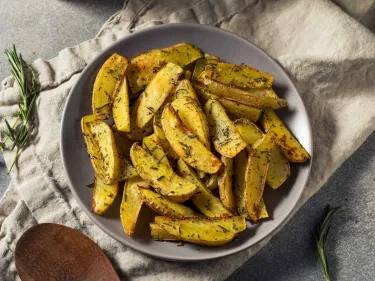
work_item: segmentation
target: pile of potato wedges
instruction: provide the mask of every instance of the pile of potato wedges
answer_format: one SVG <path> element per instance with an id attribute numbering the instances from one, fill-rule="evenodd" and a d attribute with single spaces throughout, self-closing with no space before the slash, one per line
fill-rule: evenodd
<path id="1" fill-rule="evenodd" d="M 115 53 L 102 66 L 93 85 L 92 102 L 92 114 L 81 118 L 82 133 L 95 174 L 92 211 L 99 215 L 104 214 L 114 201 L 115 197 L 123 190 L 120 215 L 125 234 L 134 236 L 137 222 L 145 219 L 139 214 L 143 205 L 159 214 L 149 224 L 151 236 L 159 240 L 185 241 L 208 246 L 219 246 L 227 243 L 246 229 L 246 220 L 256 223 L 269 217 L 263 195 L 265 185 L 277 190 L 290 176 L 289 162 L 299 163 L 307 161 L 310 157 L 308 153 L 277 116 L 274 110 L 287 106 L 287 100 L 278 97 L 272 89 L 273 76 L 242 64 L 237 65 L 221 61 L 218 57 L 201 52 L 198 48 L 188 43 L 181 43 L 167 48 L 148 51 L 129 60 Z"/>

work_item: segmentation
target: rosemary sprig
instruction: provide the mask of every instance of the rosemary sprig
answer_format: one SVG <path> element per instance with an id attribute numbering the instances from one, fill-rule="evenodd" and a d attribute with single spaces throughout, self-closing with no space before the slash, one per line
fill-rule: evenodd
<path id="1" fill-rule="evenodd" d="M 30 116 L 36 99 L 37 93 L 36 77 L 31 67 L 27 65 L 23 59 L 21 54 L 18 55 L 14 44 L 12 50 L 4 50 L 11 67 L 11 72 L 14 77 L 20 91 L 21 96 L 21 100 L 19 103 L 19 111 L 16 116 L 17 117 L 12 127 L 5 119 L 6 127 L 4 133 L 7 137 L 2 141 L 0 143 L 0 148 L 12 150 L 16 149 L 13 161 L 8 170 L 8 174 L 9 174 L 16 162 L 21 151 L 27 143 L 34 128 L 30 122 Z M 12 142 L 9 146 L 5 146 L 8 140 Z"/>
<path id="2" fill-rule="evenodd" d="M 326 281 L 330 281 L 329 270 L 327 256 L 326 251 L 327 239 L 332 222 L 333 218 L 340 212 L 340 207 L 334 207 L 328 206 L 328 210 L 326 215 L 323 221 L 319 226 L 317 235 L 315 237 L 317 248 L 317 252 L 318 258 L 323 270 L 325 277 Z"/>

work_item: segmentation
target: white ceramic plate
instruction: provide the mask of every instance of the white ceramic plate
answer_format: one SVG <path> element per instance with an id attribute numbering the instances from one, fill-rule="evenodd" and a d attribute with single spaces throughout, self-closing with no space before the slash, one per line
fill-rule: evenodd
<path id="1" fill-rule="evenodd" d="M 105 215 L 99 216 L 91 212 L 92 190 L 85 185 L 93 182 L 94 175 L 80 129 L 80 119 L 85 115 L 91 114 L 91 95 L 94 80 L 99 69 L 105 60 L 115 52 L 128 58 L 151 49 L 165 47 L 182 42 L 188 42 L 195 45 L 205 52 L 218 56 L 224 61 L 239 64 L 243 63 L 267 72 L 274 76 L 274 89 L 280 97 L 287 99 L 289 105 L 288 109 L 278 110 L 278 115 L 288 126 L 308 152 L 312 154 L 312 139 L 309 119 L 301 98 L 288 76 L 278 63 L 253 44 L 229 32 L 216 28 L 202 25 L 186 24 L 170 24 L 150 28 L 137 32 L 118 41 L 105 50 L 87 66 L 72 89 L 66 103 L 62 119 L 61 138 L 61 154 L 66 173 L 72 192 L 86 213 L 98 226 L 115 239 L 135 249 L 147 254 L 164 259 L 184 261 L 196 261 L 217 258 L 232 254 L 247 248 L 257 243 L 275 231 L 280 224 L 285 220 L 295 207 L 307 182 L 311 166 L 311 161 L 304 164 L 291 164 L 292 175 L 285 184 L 278 190 L 274 191 L 269 188 L 265 190 L 265 199 L 266 205 L 272 219 L 268 220 L 256 225 L 248 223 L 248 229 L 242 233 L 232 242 L 220 247 L 206 247 L 194 245 L 187 243 L 182 247 L 177 247 L 176 243 L 155 241 L 151 239 L 147 231 L 139 238 L 132 238 L 125 235 L 123 231 L 119 216 L 120 197 Z"/>

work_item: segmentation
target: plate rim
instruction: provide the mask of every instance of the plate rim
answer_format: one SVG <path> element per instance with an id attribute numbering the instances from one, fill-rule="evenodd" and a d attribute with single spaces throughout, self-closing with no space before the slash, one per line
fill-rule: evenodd
<path id="1" fill-rule="evenodd" d="M 183 262 L 193 262 L 211 260 L 228 256 L 239 252 L 254 246 L 258 244 L 280 230 L 280 226 L 284 226 L 286 222 L 290 220 L 290 215 L 294 213 L 297 206 L 301 199 L 310 178 L 313 158 L 313 137 L 311 127 L 311 122 L 310 117 L 303 100 L 285 69 L 280 64 L 280 63 L 255 44 L 230 31 L 204 24 L 184 23 L 168 23 L 149 27 L 139 30 L 127 35 L 112 43 L 105 48 L 91 60 L 79 74 L 81 76 L 85 74 L 100 58 L 105 52 L 121 42 L 127 40 L 131 37 L 141 33 L 145 33 L 160 29 L 171 28 L 196 28 L 208 30 L 209 32 L 222 33 L 227 36 L 232 37 L 256 48 L 260 52 L 275 63 L 275 67 L 279 69 L 285 79 L 290 83 L 292 88 L 297 94 L 302 104 L 302 108 L 305 112 L 307 117 L 307 127 L 310 142 L 309 153 L 311 157 L 309 161 L 307 175 L 299 194 L 289 213 L 283 218 L 277 226 L 268 233 L 264 235 L 251 245 L 240 245 L 232 249 L 228 249 L 225 253 L 212 254 L 208 257 L 193 258 L 178 256 L 171 256 L 168 254 L 148 252 L 136 244 L 129 243 L 118 235 L 107 229 L 101 222 L 97 220 L 96 215 L 92 212 L 90 208 L 86 206 L 79 196 L 68 174 L 67 169 L 68 163 L 64 156 L 63 133 L 65 126 L 65 118 L 72 95 L 79 83 L 80 76 L 70 90 L 65 102 L 61 117 L 60 134 L 60 139 L 59 144 L 64 173 L 69 185 L 71 191 L 81 208 L 86 214 L 92 222 L 112 238 L 121 243 L 146 255 L 170 261 Z"/>

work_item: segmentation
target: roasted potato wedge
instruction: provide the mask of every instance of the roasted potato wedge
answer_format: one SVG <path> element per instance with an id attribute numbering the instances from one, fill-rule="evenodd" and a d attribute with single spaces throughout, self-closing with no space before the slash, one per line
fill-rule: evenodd
<path id="1" fill-rule="evenodd" d="M 218 63 L 219 59 L 218 57 L 207 54 L 205 54 L 203 58 L 197 60 L 195 65 L 192 78 L 193 80 L 197 80 L 200 75 L 204 70 L 207 65 L 215 65 Z"/>
<path id="2" fill-rule="evenodd" d="M 193 134 L 197 136 L 199 141 L 203 143 L 210 150 L 210 137 L 208 125 L 206 117 L 196 100 L 189 97 L 182 97 L 175 100 L 171 103 L 174 109 L 177 113 L 183 123 L 187 128 L 193 132 Z"/>
<path id="3" fill-rule="evenodd" d="M 111 185 L 106 184 L 99 178 L 95 178 L 93 194 L 92 208 L 91 208 L 93 212 L 99 215 L 103 215 L 112 204 L 114 200 L 118 193 L 118 183 L 110 184 Z"/>
<path id="4" fill-rule="evenodd" d="M 179 238 L 171 234 L 165 230 L 159 225 L 156 223 L 150 223 L 150 227 L 151 237 L 155 239 L 155 240 L 170 241 L 179 241 Z"/>
<path id="5" fill-rule="evenodd" d="M 102 121 L 87 122 L 91 117 L 82 117 L 81 124 L 82 131 L 91 162 L 96 174 L 96 177 L 100 178 L 105 184 L 113 184 L 118 181 L 120 166 L 118 153 L 113 133 L 109 125 Z"/>
<path id="6" fill-rule="evenodd" d="M 236 201 L 235 196 L 233 190 L 233 188 L 234 160 L 233 158 L 228 158 L 222 155 L 221 160 L 223 164 L 223 165 L 219 172 L 218 177 L 218 181 L 219 193 L 220 199 L 224 206 L 234 214 L 236 214 Z"/>
<path id="7" fill-rule="evenodd" d="M 195 100 L 199 103 L 199 100 L 190 81 L 188 79 L 184 79 L 180 81 L 179 81 L 174 93 L 173 94 L 172 100 L 176 100 L 176 99 L 185 97 L 189 97 Z"/>
<path id="8" fill-rule="evenodd" d="M 125 132 L 130 132 L 130 120 L 129 97 L 129 90 L 126 75 L 124 75 L 122 80 L 117 85 L 113 97 L 112 115 L 113 115 L 114 122 L 118 131 Z M 129 65 L 125 65 L 125 73 Z"/>
<path id="9" fill-rule="evenodd" d="M 157 134 L 153 134 L 149 136 L 144 138 L 142 142 L 142 147 L 145 149 L 154 157 L 161 163 L 170 167 L 171 167 L 165 152 L 159 144 L 158 137 L 155 135 Z"/>
<path id="10" fill-rule="evenodd" d="M 255 124 L 248 120 L 246 119 L 242 118 L 237 120 L 234 123 L 240 134 L 242 138 L 248 145 L 246 148 L 249 153 L 251 153 L 252 147 L 255 142 L 262 138 L 263 134 L 263 133 Z"/>
<path id="11" fill-rule="evenodd" d="M 243 90 L 235 88 L 229 86 L 213 80 L 206 75 L 200 76 L 202 77 L 198 81 L 205 85 L 208 91 L 220 98 L 224 98 L 226 99 L 235 101 L 246 105 L 261 109 L 270 108 L 275 109 L 287 106 L 287 101 L 284 99 L 267 96 L 264 92 L 266 91 L 263 89 L 255 89 Z"/>
<path id="12" fill-rule="evenodd" d="M 191 198 L 192 202 L 201 213 L 208 217 L 214 218 L 215 217 L 228 217 L 234 215 L 230 211 L 225 208 L 221 201 L 212 194 L 204 185 L 197 175 L 190 166 L 185 163 L 181 158 L 177 164 L 177 168 L 180 175 L 185 179 L 195 184 L 198 188 L 197 192 Z"/>
<path id="13" fill-rule="evenodd" d="M 177 83 L 180 76 L 183 72 L 183 69 L 179 66 L 175 64 L 171 63 L 167 63 L 167 65 L 162 68 L 158 71 L 154 77 L 147 86 L 147 87 L 140 97 L 140 101 L 139 105 L 137 109 L 136 119 L 136 123 L 139 128 L 143 128 L 153 117 L 156 111 L 161 107 L 164 102 L 169 96 Z"/>
<path id="14" fill-rule="evenodd" d="M 128 63 L 127 59 L 115 53 L 109 58 L 105 62 L 101 68 L 98 73 L 93 87 L 92 104 L 92 110 L 95 115 L 101 115 L 107 117 L 111 111 L 113 98 L 116 86 L 119 82 L 119 81 L 123 80 Z"/>
<path id="15" fill-rule="evenodd" d="M 161 215 L 166 216 L 173 218 L 183 218 L 194 217 L 198 215 L 190 208 L 181 204 L 172 202 L 165 198 L 159 194 L 147 189 L 140 188 L 139 191 L 141 195 L 142 199 L 145 204 L 156 212 Z"/>
<path id="16" fill-rule="evenodd" d="M 202 57 L 202 54 L 200 50 L 194 46 L 188 43 L 179 43 L 181 44 L 174 45 L 167 48 L 152 50 L 141 54 L 131 59 L 131 63 L 127 75 L 131 91 L 134 97 L 140 91 L 152 80 L 156 73 L 162 66 L 168 62 L 171 62 L 182 67 L 191 63 Z"/>
<path id="17" fill-rule="evenodd" d="M 163 109 L 162 120 L 162 124 L 163 130 L 168 141 L 175 152 L 185 161 L 190 165 L 206 173 L 212 174 L 217 172 L 220 168 L 221 164 L 220 160 L 210 151 L 205 146 L 202 142 L 199 141 L 196 135 L 184 125 L 171 104 L 169 104 Z"/>
<path id="18" fill-rule="evenodd" d="M 237 129 L 227 115 L 224 109 L 221 105 L 219 101 L 213 99 L 207 101 L 204 107 L 204 111 L 207 117 L 208 122 L 210 130 L 210 134 L 215 148 L 220 154 L 229 158 L 235 157 L 240 151 L 246 147 L 246 143 L 241 137 Z"/>
<path id="19" fill-rule="evenodd" d="M 261 114 L 261 110 L 241 103 L 223 98 L 219 98 L 208 91 L 206 86 L 202 84 L 197 82 L 193 82 L 193 86 L 200 98 L 205 102 L 210 99 L 219 99 L 221 104 L 228 113 L 233 116 L 239 118 L 244 118 L 248 119 L 253 122 L 257 122 Z"/>
<path id="20" fill-rule="evenodd" d="M 245 207 L 250 219 L 255 222 L 259 221 L 260 203 L 263 197 L 263 192 L 270 161 L 271 153 L 274 144 L 272 138 L 268 135 L 266 135 L 254 145 L 254 149 L 252 151 L 249 155 L 247 162 L 245 174 L 246 174 L 245 181 L 244 193 Z"/>
<path id="21" fill-rule="evenodd" d="M 218 186 L 218 173 L 216 173 L 214 174 L 208 175 L 208 176 L 205 181 L 204 183 L 207 188 L 212 191 L 213 190 L 217 188 Z"/>
<path id="22" fill-rule="evenodd" d="M 223 245 L 229 242 L 241 232 L 246 229 L 246 222 L 244 218 L 240 216 L 235 217 L 214 219 L 192 218 L 177 220 L 170 220 L 168 219 L 164 220 L 159 219 L 157 223 L 166 231 L 184 241 L 185 241 L 208 246 L 218 246 Z"/>
<path id="23" fill-rule="evenodd" d="M 142 128 L 138 127 L 136 123 L 137 114 L 137 110 L 140 103 L 140 99 L 137 99 L 135 103 L 132 106 L 130 110 L 130 131 L 126 133 L 126 136 L 131 140 L 135 141 L 139 141 L 143 139 L 145 137 L 151 134 L 153 130 L 153 126 L 152 121 L 150 121 Z"/>
<path id="24" fill-rule="evenodd" d="M 271 151 L 271 158 L 269 168 L 267 174 L 266 181 L 267 185 L 271 187 L 272 189 L 276 189 L 280 187 L 289 177 L 291 173 L 290 166 L 288 161 L 282 152 L 280 148 L 276 145 L 274 145 Z"/>
<path id="25" fill-rule="evenodd" d="M 250 67 L 242 64 L 238 65 L 222 62 L 218 62 L 217 64 L 213 64 L 210 78 L 214 80 L 233 87 L 246 89 L 253 88 L 271 88 L 273 80 L 273 76 L 269 74 Z"/>
<path id="26" fill-rule="evenodd" d="M 123 195 L 120 208 L 120 216 L 123 228 L 125 233 L 130 236 L 133 236 L 138 218 L 138 216 L 141 210 L 143 202 L 141 195 L 139 191 L 139 186 L 147 186 L 147 183 L 143 181 L 143 179 L 139 177 L 135 177 L 126 181 L 124 188 Z"/>
<path id="27" fill-rule="evenodd" d="M 275 142 L 279 145 L 285 156 L 290 162 L 301 163 L 306 161 L 311 158 L 309 154 L 293 135 L 290 131 L 277 116 L 273 110 L 268 109 L 264 111 L 263 115 L 260 121 L 261 126 L 263 127 L 266 132 L 271 134 L 275 136 Z"/>
<path id="28" fill-rule="evenodd" d="M 130 153 L 131 159 L 134 166 L 138 173 L 143 179 L 151 184 L 157 192 L 161 194 L 171 201 L 174 202 L 183 202 L 187 200 L 196 192 L 198 187 L 194 184 L 182 178 L 175 174 L 171 167 L 163 164 L 135 142 L 132 147 Z"/>
<path id="29" fill-rule="evenodd" d="M 260 203 L 259 210 L 259 219 L 265 219 L 269 218 L 269 215 L 267 210 L 266 207 L 264 200 L 262 199 Z"/>

